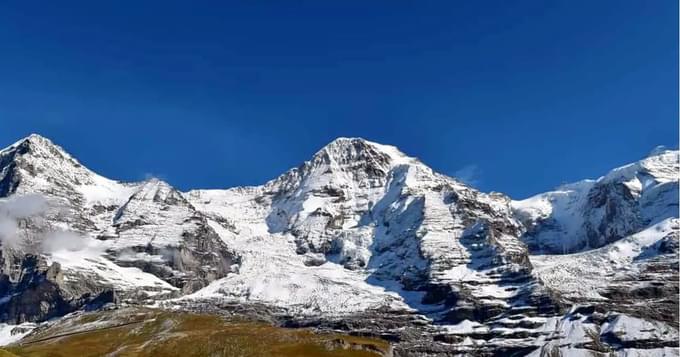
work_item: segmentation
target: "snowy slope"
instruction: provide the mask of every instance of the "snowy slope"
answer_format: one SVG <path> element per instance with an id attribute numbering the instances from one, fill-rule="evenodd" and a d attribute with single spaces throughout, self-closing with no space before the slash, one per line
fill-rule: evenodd
<path id="1" fill-rule="evenodd" d="M 395 301 L 423 310 L 448 309 L 442 305 L 444 298 L 430 300 L 428 308 L 425 287 L 437 283 L 453 291 L 467 282 L 457 278 L 456 270 L 471 270 L 471 277 L 484 277 L 483 284 L 469 285 L 470 299 L 479 298 L 506 308 L 512 304 L 506 300 L 518 294 L 498 286 L 502 279 L 490 277 L 499 267 L 521 272 L 527 260 L 525 247 L 515 237 L 520 230 L 519 225 L 512 217 L 508 199 L 500 195 L 485 195 L 453 179 L 437 174 L 416 159 L 410 158 L 393 147 L 373 143 L 362 139 L 340 138 L 320 150 L 311 160 L 262 186 L 227 190 L 190 191 L 186 196 L 197 209 L 212 219 L 225 243 L 236 250 L 242 258 L 240 270 L 187 298 L 211 296 L 219 292 L 244 299 L 284 305 L 310 304 L 325 310 L 351 311 L 391 304 Z M 458 240 L 474 226 L 485 232 L 478 247 L 491 245 L 485 266 L 467 267 L 475 253 Z M 297 287 L 288 286 L 291 276 L 304 283 Z M 334 303 L 340 294 L 348 300 L 340 304 Z M 484 239 L 493 234 L 492 243 Z"/>
<path id="2" fill-rule="evenodd" d="M 678 180 L 680 176 L 679 151 L 658 150 L 643 160 L 617 168 L 597 180 L 587 180 L 563 186 L 554 191 L 545 193 L 520 201 L 513 201 L 512 206 L 518 216 L 529 229 L 523 238 L 533 252 L 556 253 L 561 254 L 596 248 L 615 241 L 670 217 L 678 217 Z"/>
<path id="3" fill-rule="evenodd" d="M 599 294 L 609 283 L 616 279 L 617 275 L 634 273 L 639 270 L 644 262 L 663 254 L 657 248 L 664 238 L 677 240 L 679 226 L 680 221 L 676 218 L 668 218 L 635 234 L 600 248 L 584 252 L 562 255 L 531 255 L 531 261 L 535 268 L 534 272 L 549 287 L 560 292 L 564 297 L 576 299 L 582 298 L 597 299 L 607 299 Z"/>
<path id="4" fill-rule="evenodd" d="M 393 305 L 397 308 L 408 309 L 398 295 L 366 283 L 367 273 L 348 270 L 339 265 L 327 262 L 318 266 L 305 264 L 308 257 L 296 254 L 294 242 L 279 234 L 260 236 L 238 236 L 225 232 L 220 232 L 229 246 L 236 250 L 241 258 L 239 270 L 215 282 L 193 294 L 185 296 L 182 300 L 229 299 L 246 302 L 259 302 L 289 309 L 298 314 L 335 314 L 362 311 L 367 309 Z M 212 222 L 216 229 L 220 229 L 219 224 Z"/>
<path id="5" fill-rule="evenodd" d="M 29 194 L 42 193 L 55 198 L 66 199 L 80 203 L 86 207 L 114 205 L 122 205 L 135 189 L 134 185 L 126 184 L 110 180 L 95 173 L 86 168 L 64 150 L 47 139 L 33 133 L 28 137 L 19 141 L 0 151 L 0 196 L 4 197 L 13 194 Z"/>

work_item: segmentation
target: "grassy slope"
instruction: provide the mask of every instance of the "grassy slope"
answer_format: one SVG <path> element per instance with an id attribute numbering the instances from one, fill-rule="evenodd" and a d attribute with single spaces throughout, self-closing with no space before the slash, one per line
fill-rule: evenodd
<path id="1" fill-rule="evenodd" d="M 111 354 L 118 356 L 234 356 L 300 356 L 320 357 L 347 356 L 361 357 L 378 356 L 390 349 L 386 341 L 335 334 L 318 334 L 308 330 L 276 328 L 266 324 L 246 321 L 228 321 L 216 316 L 148 310 L 133 310 L 129 311 L 101 312 L 85 314 L 54 325 L 25 338 L 20 344 L 5 347 L 6 350 L 19 356 L 69 357 L 74 356 L 100 356 Z"/>

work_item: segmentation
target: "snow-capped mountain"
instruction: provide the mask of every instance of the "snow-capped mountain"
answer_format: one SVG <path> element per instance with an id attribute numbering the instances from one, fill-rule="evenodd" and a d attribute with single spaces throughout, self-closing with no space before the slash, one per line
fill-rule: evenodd
<path id="1" fill-rule="evenodd" d="M 498 193 L 485 193 L 435 171 L 393 147 L 355 138 L 339 138 L 322 148 L 308 161 L 261 186 L 180 192 L 157 178 L 137 183 L 122 183 L 97 175 L 45 138 L 33 134 L 0 152 L 0 214 L 2 247 L 0 319 L 11 322 L 40 321 L 81 308 L 121 300 L 129 304 L 159 304 L 175 308 L 231 304 L 271 307 L 297 318 L 354 323 L 384 319 L 402 322 L 361 326 L 364 333 L 395 336 L 397 354 L 418 355 L 454 353 L 519 354 L 606 350 L 633 353 L 677 353 L 677 322 L 678 284 L 678 151 L 658 151 L 638 162 L 615 170 L 597 180 L 579 182 L 520 202 Z M 654 316 L 653 309 L 664 311 L 664 316 Z"/>
<path id="2" fill-rule="evenodd" d="M 104 178 L 87 169 L 62 149 L 43 137 L 32 135 L 0 151 L 0 180 L 4 196 L 10 198 L 1 204 L 9 214 L 30 204 L 36 195 L 46 202 L 30 216 L 4 219 L 17 227 L 3 232 L 2 259 L 9 278 L 5 281 L 8 303 L 1 305 L 8 309 L 6 320 L 33 320 L 64 313 L 90 303 L 100 296 L 114 296 L 113 292 L 122 297 L 140 301 L 148 298 L 177 296 L 179 291 L 192 292 L 230 271 L 234 256 L 207 223 L 206 219 L 191 206 L 178 191 L 158 180 L 132 184 L 125 184 Z M 50 306 L 50 301 L 36 312 L 14 312 L 32 306 L 21 299 L 48 288 L 68 302 L 57 306 Z M 34 274 L 26 275 L 23 264 L 29 261 Z M 41 277 L 47 271 L 57 277 L 52 281 Z M 30 260 L 22 258 L 31 255 Z"/>
<path id="3" fill-rule="evenodd" d="M 329 267 L 339 271 L 323 278 L 329 287 L 336 284 L 336 276 L 351 275 L 358 279 L 355 286 L 368 288 L 372 285 L 381 289 L 380 299 L 355 298 L 347 291 L 348 304 L 365 309 L 366 303 L 373 300 L 379 303 L 369 307 L 379 307 L 393 290 L 398 296 L 405 288 L 412 297 L 398 302 L 418 307 L 424 301 L 430 305 L 444 304 L 448 294 L 455 294 L 449 282 L 475 281 L 476 286 L 470 286 L 470 301 L 489 297 L 486 289 L 497 289 L 497 276 L 504 272 L 522 274 L 530 270 L 526 248 L 515 238 L 522 229 L 510 210 L 510 200 L 505 196 L 483 194 L 455 180 L 435 173 L 425 165 L 401 153 L 394 148 L 356 139 L 341 138 L 329 144 L 301 166 L 260 187 L 247 189 L 190 191 L 186 196 L 198 210 L 213 218 L 215 227 L 222 221 L 222 235 L 227 242 L 245 240 L 247 244 L 260 238 L 268 242 L 286 242 L 277 252 L 288 251 L 287 262 L 296 261 L 307 270 L 318 272 Z M 305 291 L 315 284 L 296 286 L 297 282 L 284 279 L 271 279 L 272 285 L 294 283 L 288 287 L 274 286 L 264 291 L 276 290 L 297 301 L 297 294 L 304 294 L 300 299 L 305 308 L 337 310 L 336 294 Z M 249 295 L 251 289 L 263 289 L 261 280 L 252 287 L 253 279 L 248 279 L 247 285 L 236 284 L 227 278 L 211 287 L 212 291 L 223 291 L 229 295 L 233 289 L 239 289 L 237 295 Z M 240 270 L 248 269 L 250 260 L 258 269 L 255 276 L 267 276 L 262 266 L 269 259 L 266 255 L 259 259 L 245 257 Z M 442 295 L 431 291 L 432 286 L 450 291 Z M 465 244 L 476 247 L 471 254 Z M 446 307 L 438 306 L 442 313 L 448 311 Z M 271 299 L 268 303 L 277 303 L 278 297 Z M 288 306 L 291 302 L 284 298 L 283 303 Z M 272 268 L 280 275 L 279 266 Z M 507 302 L 495 301 L 504 307 Z M 480 256 L 472 262 L 473 255 Z"/>
<path id="4" fill-rule="evenodd" d="M 530 231 L 522 238 L 533 250 L 549 253 L 564 253 L 596 248 L 618 240 L 670 217 L 678 217 L 678 172 L 680 171 L 678 151 L 658 149 L 645 158 L 637 162 L 617 168 L 596 180 L 587 180 L 562 186 L 555 191 L 544 193 L 522 201 L 513 201 L 513 207 Z"/>

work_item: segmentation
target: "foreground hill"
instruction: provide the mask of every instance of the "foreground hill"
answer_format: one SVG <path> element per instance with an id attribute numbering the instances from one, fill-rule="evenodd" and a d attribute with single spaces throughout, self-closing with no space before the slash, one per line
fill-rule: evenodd
<path id="1" fill-rule="evenodd" d="M 386 356 L 390 354 L 389 343 L 380 340 L 336 334 L 315 334 L 310 331 L 278 328 L 259 322 L 225 318 L 213 315 L 192 314 L 143 309 L 124 309 L 112 311 L 93 312 L 68 316 L 59 321 L 51 322 L 20 342 L 6 347 L 12 353 L 22 356 L 50 356 L 54 357 L 119 355 L 124 356 L 212 356 L 216 355 L 253 357 L 260 356 L 323 357 L 367 357 Z"/>

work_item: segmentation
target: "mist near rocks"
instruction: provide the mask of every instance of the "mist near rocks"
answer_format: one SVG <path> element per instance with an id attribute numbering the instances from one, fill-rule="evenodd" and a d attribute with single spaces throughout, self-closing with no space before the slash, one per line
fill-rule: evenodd
<path id="1" fill-rule="evenodd" d="M 41 195 L 37 194 L 32 194 L 28 195 L 14 196 L 7 199 L 0 201 L 0 241 L 3 245 L 7 245 L 11 247 L 16 247 L 20 243 L 21 237 L 18 233 L 19 225 L 19 220 L 25 219 L 43 214 L 48 208 L 47 200 Z"/>
<path id="2" fill-rule="evenodd" d="M 27 218 L 45 212 L 48 207 L 48 203 L 45 197 L 39 194 L 26 194 L 28 195 L 14 196 L 0 202 L 0 215 L 16 219 L 23 218 Z"/>
<path id="3" fill-rule="evenodd" d="M 35 219 L 44 215 L 51 206 L 45 197 L 39 194 L 22 195 L 14 196 L 0 201 L 0 241 L 3 245 L 15 248 L 19 247 L 23 238 L 20 232 L 20 220 Z M 58 250 L 64 249 L 74 251 L 84 249 L 88 244 L 88 239 L 82 235 L 71 231 L 63 230 L 49 230 L 37 238 L 41 242 L 38 247 L 41 253 L 51 253 Z"/>
<path id="4" fill-rule="evenodd" d="M 88 246 L 88 238 L 80 234 L 69 231 L 55 231 L 47 234 L 41 245 L 41 251 L 44 253 L 52 253 L 60 250 L 77 251 L 84 249 Z"/>

